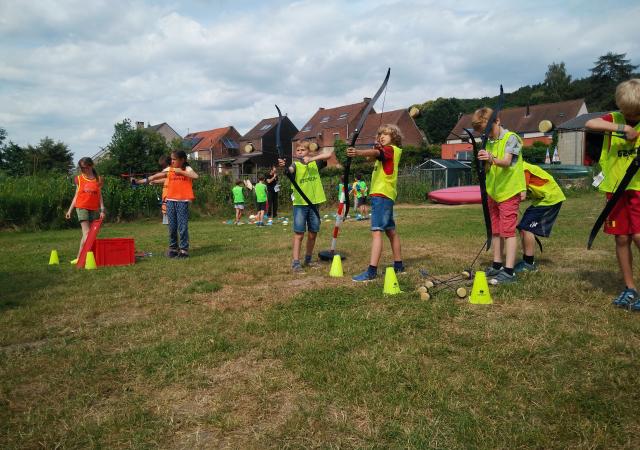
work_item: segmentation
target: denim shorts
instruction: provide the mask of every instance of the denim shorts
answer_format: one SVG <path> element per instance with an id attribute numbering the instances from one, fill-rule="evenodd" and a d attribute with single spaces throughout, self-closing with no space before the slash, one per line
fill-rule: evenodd
<path id="1" fill-rule="evenodd" d="M 383 231 L 395 229 L 396 225 L 394 221 L 393 212 L 394 201 L 386 197 L 374 196 L 370 196 L 371 212 L 371 231 Z"/>
<path id="2" fill-rule="evenodd" d="M 550 237 L 551 231 L 563 202 L 557 204 L 549 206 L 531 206 L 526 209 L 520 222 L 517 227 L 518 229 L 531 232 L 535 235 L 542 237 Z"/>
<path id="3" fill-rule="evenodd" d="M 311 207 L 307 205 L 293 205 L 293 231 L 296 233 L 304 233 L 308 226 L 308 231 L 316 233 L 319 232 L 320 226 L 320 218 L 315 213 Z"/>

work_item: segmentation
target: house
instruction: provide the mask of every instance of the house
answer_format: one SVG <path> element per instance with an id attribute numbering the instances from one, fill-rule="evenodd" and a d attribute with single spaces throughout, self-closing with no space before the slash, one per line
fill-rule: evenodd
<path id="1" fill-rule="evenodd" d="M 275 117 L 261 120 L 240 139 L 240 149 L 241 157 L 234 161 L 231 165 L 238 165 L 237 176 L 242 177 L 247 177 L 256 182 L 258 174 L 265 172 L 272 166 L 278 164 L 278 154 L 276 146 L 276 138 L 277 126 L 279 118 Z M 283 151 L 287 156 L 291 156 L 291 142 L 293 137 L 298 133 L 298 129 L 286 115 L 282 119 L 280 134 L 281 144 Z"/>
<path id="2" fill-rule="evenodd" d="M 364 98 L 362 102 L 328 109 L 320 108 L 293 138 L 292 145 L 301 140 L 309 140 L 317 144 L 320 149 L 334 150 L 334 145 L 337 140 L 349 142 L 351 136 L 363 111 L 371 100 L 370 98 Z M 421 146 L 426 138 L 407 111 L 403 110 L 391 111 L 378 114 L 372 108 L 355 145 L 370 145 L 374 143 L 377 129 L 381 124 L 392 123 L 399 126 L 405 137 L 402 145 L 410 145 Z M 333 155 L 328 162 L 332 165 L 337 165 L 337 159 Z"/>
<path id="3" fill-rule="evenodd" d="M 559 158 L 562 164 L 580 165 L 592 165 L 597 162 L 597 156 L 601 152 L 604 136 L 601 134 L 591 133 L 585 130 L 585 125 L 588 120 L 603 116 L 606 112 L 596 112 L 583 114 L 571 120 L 564 122 L 557 126 L 558 138 L 558 152 Z"/>
<path id="4" fill-rule="evenodd" d="M 231 163 L 240 156 L 239 143 L 241 136 L 239 132 L 232 126 L 226 127 L 192 133 L 187 134 L 183 139 L 183 147 L 187 153 L 190 161 L 197 161 L 200 170 L 208 170 L 211 175 L 218 175 L 231 172 Z"/>
<path id="5" fill-rule="evenodd" d="M 148 125 L 145 129 L 144 122 L 136 122 L 136 127 L 139 129 L 143 129 L 155 132 L 159 134 L 164 137 L 167 144 L 170 145 L 175 139 L 181 140 L 182 138 L 172 127 L 165 122 L 155 125 Z"/>
<path id="6" fill-rule="evenodd" d="M 538 125 L 543 120 L 548 120 L 557 124 L 574 118 L 588 112 L 584 99 L 577 99 L 568 101 L 521 107 L 503 109 L 499 116 L 502 124 L 506 129 L 518 133 L 523 139 L 525 147 L 531 145 L 535 142 L 541 142 L 550 145 L 552 141 L 552 134 L 539 132 Z M 442 145 L 442 159 L 472 160 L 472 145 L 462 140 L 467 136 L 464 130 L 466 128 L 471 129 L 471 114 L 466 114 L 461 116 L 457 123 L 446 139 L 446 143 Z M 479 134 L 474 132 L 475 137 Z"/>

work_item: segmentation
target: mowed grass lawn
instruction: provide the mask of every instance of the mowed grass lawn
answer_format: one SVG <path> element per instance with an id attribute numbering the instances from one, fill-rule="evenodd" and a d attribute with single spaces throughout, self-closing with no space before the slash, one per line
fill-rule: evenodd
<path id="1" fill-rule="evenodd" d="M 291 226 L 256 227 L 222 225 L 223 218 L 204 218 L 190 223 L 192 250 L 190 260 L 169 260 L 161 255 L 166 247 L 166 229 L 158 220 L 105 225 L 101 237 L 135 237 L 137 248 L 154 254 L 133 266 L 78 271 L 66 263 L 76 252 L 80 229 L 32 233 L 1 232 L 0 274 L 0 448 L 285 448 L 640 448 L 639 383 L 640 316 L 609 305 L 622 287 L 611 238 L 600 234 L 592 251 L 585 250 L 588 232 L 603 202 L 595 193 L 570 196 L 539 261 L 542 270 L 521 277 L 516 285 L 491 289 L 494 305 L 476 307 L 445 290 L 426 302 L 418 299 L 419 267 L 436 274 L 454 273 L 468 266 L 480 246 L 484 232 L 480 207 L 397 206 L 397 221 L 409 274 L 400 277 L 401 294 L 385 298 L 382 281 L 355 285 L 349 277 L 367 267 L 370 239 L 367 222 L 346 223 L 338 244 L 347 254 L 344 278 L 329 278 L 327 265 L 298 276 L 290 272 Z M 333 222 L 323 224 L 317 249 L 327 249 Z M 63 261 L 59 267 L 47 266 L 50 249 L 57 249 Z M 489 253 L 480 257 L 482 267 L 491 261 Z M 386 244 L 382 262 L 392 261 Z"/>

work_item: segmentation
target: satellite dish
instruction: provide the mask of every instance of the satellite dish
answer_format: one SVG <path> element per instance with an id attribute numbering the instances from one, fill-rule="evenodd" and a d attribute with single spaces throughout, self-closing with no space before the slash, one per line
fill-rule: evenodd
<path id="1" fill-rule="evenodd" d="M 549 120 L 544 119 L 546 120 L 543 120 L 539 123 L 538 128 L 540 132 L 545 133 L 552 131 L 554 128 L 554 124 Z"/>
<path id="2" fill-rule="evenodd" d="M 409 113 L 410 117 L 414 118 L 419 116 L 420 114 L 420 109 L 414 106 L 410 108 Z"/>
<path id="3" fill-rule="evenodd" d="M 315 152 L 319 148 L 318 144 L 314 142 L 311 142 L 309 145 L 309 150 Z"/>
<path id="4" fill-rule="evenodd" d="M 249 143 L 244 146 L 244 151 L 245 153 L 249 153 L 253 152 L 254 148 L 253 144 Z"/>

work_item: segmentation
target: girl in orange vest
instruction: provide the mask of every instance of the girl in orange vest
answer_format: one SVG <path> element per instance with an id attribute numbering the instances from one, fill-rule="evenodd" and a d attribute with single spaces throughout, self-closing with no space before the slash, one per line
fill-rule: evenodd
<path id="1" fill-rule="evenodd" d="M 168 171 L 160 172 L 140 180 L 134 180 L 136 184 L 147 184 L 159 180 L 167 179 L 166 207 L 169 227 L 169 249 L 166 255 L 171 258 L 177 257 L 182 258 L 188 257 L 189 244 L 188 227 L 188 212 L 189 204 L 194 198 L 192 181 L 198 178 L 198 174 L 188 165 L 186 153 L 181 150 L 171 152 L 171 165 Z"/>
<path id="2" fill-rule="evenodd" d="M 81 223 L 82 235 L 78 256 L 83 246 L 89 232 L 92 222 L 97 219 L 105 217 L 105 210 L 103 200 L 101 193 L 102 179 L 97 175 L 92 158 L 85 157 L 80 159 L 78 164 L 81 172 L 73 181 L 78 186 L 69 208 L 64 218 L 70 219 L 72 211 L 75 207 L 79 222 Z M 78 258 L 70 262 L 75 264 Z"/>

